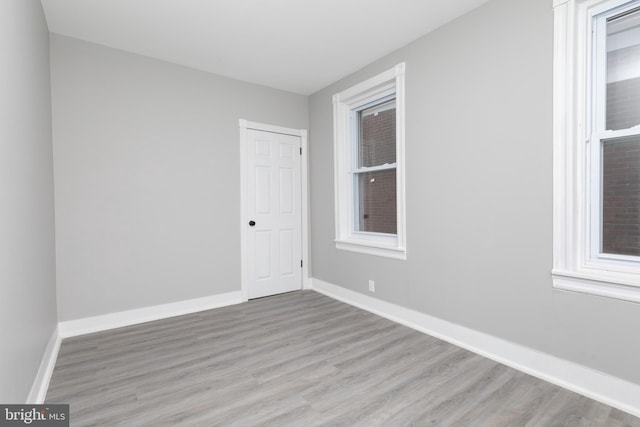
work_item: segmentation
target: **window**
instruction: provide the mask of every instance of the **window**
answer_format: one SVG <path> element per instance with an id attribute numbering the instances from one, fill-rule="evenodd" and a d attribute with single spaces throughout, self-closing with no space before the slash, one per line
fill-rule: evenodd
<path id="1" fill-rule="evenodd" d="M 405 231 L 404 152 L 404 63 L 335 95 L 334 96 L 334 134 L 336 210 L 336 248 L 406 260 Z"/>
<path id="2" fill-rule="evenodd" d="M 554 284 L 556 288 L 640 302 L 640 0 L 560 0 L 555 3 L 554 88 Z"/>

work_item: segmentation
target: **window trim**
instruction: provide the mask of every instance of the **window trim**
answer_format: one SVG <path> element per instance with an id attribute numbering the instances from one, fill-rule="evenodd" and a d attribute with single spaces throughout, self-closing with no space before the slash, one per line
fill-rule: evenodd
<path id="1" fill-rule="evenodd" d="M 334 126 L 334 175 L 335 197 L 335 243 L 337 249 L 353 251 L 373 255 L 406 260 L 405 177 L 404 167 L 405 137 L 404 120 L 405 62 L 394 67 L 333 96 Z M 354 202 L 353 162 L 355 154 L 353 140 L 357 133 L 357 128 L 354 121 L 355 112 L 364 106 L 375 102 L 395 93 L 396 111 L 396 190 L 397 235 L 356 231 L 354 224 L 355 219 Z M 366 168 L 372 172 L 378 168 Z"/>
<path id="2" fill-rule="evenodd" d="M 553 267 L 552 271 L 553 287 L 557 289 L 584 293 L 640 303 L 640 265 L 624 265 L 608 256 L 593 258 L 593 227 L 598 227 L 589 203 L 594 197 L 589 175 L 593 170 L 588 163 L 593 161 L 592 150 L 589 145 L 598 142 L 590 140 L 595 129 L 592 97 L 596 89 L 592 78 L 594 59 L 592 31 L 595 16 L 630 2 L 630 0 L 554 0 L 554 42 L 553 157 Z"/>

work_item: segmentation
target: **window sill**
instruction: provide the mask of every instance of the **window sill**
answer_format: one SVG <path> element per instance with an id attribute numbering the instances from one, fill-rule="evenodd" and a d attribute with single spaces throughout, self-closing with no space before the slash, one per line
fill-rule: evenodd
<path id="1" fill-rule="evenodd" d="M 610 273 L 587 273 L 556 270 L 552 271 L 553 287 L 560 290 L 575 292 L 599 296 L 631 302 L 640 303 L 640 287 L 637 283 L 637 277 L 634 284 L 629 275 Z"/>
<path id="2" fill-rule="evenodd" d="M 397 247 L 378 245 L 372 242 L 365 242 L 353 240 L 336 240 L 336 249 L 345 250 L 362 253 L 370 255 L 380 256 L 395 259 L 406 260 L 406 249 Z"/>

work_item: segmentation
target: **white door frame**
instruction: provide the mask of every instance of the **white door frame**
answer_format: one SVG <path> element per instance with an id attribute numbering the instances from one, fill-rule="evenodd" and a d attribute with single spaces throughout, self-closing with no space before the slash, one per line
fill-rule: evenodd
<path id="1" fill-rule="evenodd" d="M 308 289 L 310 284 L 309 275 L 308 243 L 309 235 L 309 208 L 308 185 L 308 150 L 307 129 L 293 129 L 248 121 L 240 118 L 239 122 L 240 132 L 240 181 L 241 199 L 240 220 L 241 242 L 241 296 L 242 302 L 248 301 L 248 267 L 247 263 L 250 233 L 247 224 L 249 220 L 248 215 L 247 184 L 247 153 L 248 137 L 247 133 L 249 129 L 295 136 L 300 137 L 302 150 L 301 161 L 301 201 L 302 247 L 302 289 Z"/>

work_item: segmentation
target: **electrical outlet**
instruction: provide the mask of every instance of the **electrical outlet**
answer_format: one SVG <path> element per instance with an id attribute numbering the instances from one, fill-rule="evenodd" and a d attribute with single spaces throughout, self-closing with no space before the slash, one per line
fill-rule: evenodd
<path id="1" fill-rule="evenodd" d="M 373 293 L 375 292 L 375 282 L 373 280 L 369 280 L 368 283 L 369 291 Z"/>

